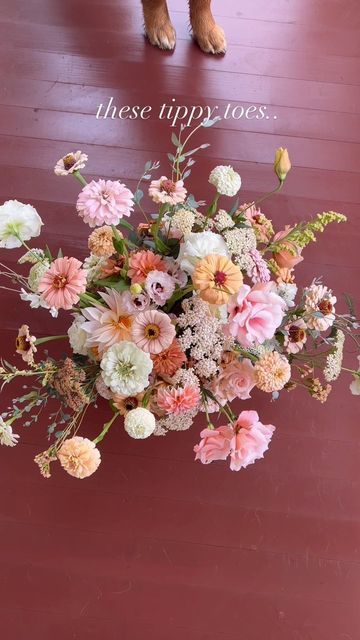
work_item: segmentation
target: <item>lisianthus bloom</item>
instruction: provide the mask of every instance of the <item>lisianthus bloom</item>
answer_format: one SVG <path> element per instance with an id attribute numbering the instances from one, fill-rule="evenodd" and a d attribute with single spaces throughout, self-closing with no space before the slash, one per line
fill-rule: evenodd
<path id="1" fill-rule="evenodd" d="M 175 281 L 168 273 L 160 271 L 154 270 L 147 275 L 145 283 L 145 290 L 153 301 L 159 306 L 163 306 L 172 295 L 175 289 Z"/>
<path id="2" fill-rule="evenodd" d="M 161 257 L 149 250 L 144 250 L 133 253 L 130 257 L 128 275 L 131 279 L 132 283 L 144 283 L 148 275 L 152 271 L 160 271 L 164 272 L 166 269 L 165 264 Z"/>
<path id="3" fill-rule="evenodd" d="M 83 153 L 79 150 L 78 151 L 69 153 L 65 156 L 58 160 L 54 168 L 55 174 L 59 176 L 65 176 L 73 173 L 85 167 L 88 158 L 87 154 Z"/>
<path id="4" fill-rule="evenodd" d="M 132 317 L 131 313 L 124 304 L 123 298 L 122 294 L 113 289 L 105 288 L 106 293 L 100 292 L 101 297 L 105 302 L 107 306 L 100 304 L 93 307 L 86 307 L 81 311 L 86 320 L 82 325 L 83 330 L 87 333 L 87 337 L 86 347 L 98 347 L 100 354 L 114 344 L 123 340 L 129 340 L 131 335 Z"/>
<path id="5" fill-rule="evenodd" d="M 287 352 L 293 354 L 297 353 L 302 350 L 306 342 L 307 338 L 307 331 L 306 333 L 307 326 L 303 319 L 300 318 L 290 323 L 285 326 L 286 335 L 284 337 L 284 346 Z"/>
<path id="6" fill-rule="evenodd" d="M 243 281 L 242 273 L 237 265 L 233 264 L 227 257 L 211 254 L 201 260 L 197 265 L 192 275 L 194 287 L 199 293 L 200 297 L 211 304 L 221 305 L 226 303 L 230 297 L 238 292 Z"/>
<path id="7" fill-rule="evenodd" d="M 230 166 L 219 165 L 212 170 L 209 177 L 209 181 L 216 189 L 219 194 L 224 195 L 231 197 L 236 195 L 239 190 L 241 186 L 241 178 L 239 174 Z"/>
<path id="8" fill-rule="evenodd" d="M 79 436 L 75 436 L 65 440 L 58 451 L 58 457 L 62 467 L 72 476 L 82 479 L 91 475 L 95 472 L 100 464 L 101 460 L 100 452 L 96 447 L 93 441 Z"/>
<path id="9" fill-rule="evenodd" d="M 157 404 L 161 410 L 168 414 L 172 414 L 176 415 L 195 409 L 200 401 L 200 393 L 198 388 L 194 386 L 185 384 L 184 387 L 170 387 L 160 388 L 157 393 L 156 400 Z"/>
<path id="10" fill-rule="evenodd" d="M 246 359 L 241 361 L 237 360 L 231 361 L 220 369 L 219 373 L 214 379 L 211 384 L 211 390 L 214 396 L 223 404 L 227 402 L 231 402 L 236 398 L 243 400 L 250 398 L 250 392 L 255 385 L 255 377 L 254 368 L 250 360 Z"/>
<path id="11" fill-rule="evenodd" d="M 35 208 L 29 204 L 24 204 L 16 200 L 9 200 L 0 206 L 0 248 L 4 248 L 8 249 L 20 247 L 22 243 L 40 235 L 41 227 L 43 223 Z"/>
<path id="12" fill-rule="evenodd" d="M 34 364 L 34 354 L 38 351 L 35 345 L 36 337 L 31 335 L 29 329 L 28 325 L 23 324 L 20 328 L 16 340 L 16 353 L 20 354 L 23 360 L 30 365 Z"/>
<path id="13" fill-rule="evenodd" d="M 177 260 L 182 270 L 191 275 L 199 261 L 200 260 L 210 254 L 214 254 L 229 257 L 229 252 L 225 242 L 221 235 L 208 231 L 197 233 L 190 233 L 186 238 L 185 242 L 181 244 L 179 254 Z"/>
<path id="14" fill-rule="evenodd" d="M 153 354 L 157 354 L 163 351 L 169 347 L 175 337 L 175 328 L 169 316 L 162 312 L 154 310 L 149 310 L 140 313 L 135 316 L 132 328 L 132 338 L 135 344 L 145 352 Z"/>
<path id="15" fill-rule="evenodd" d="M 255 364 L 254 369 L 256 382 L 256 386 L 262 391 L 270 393 L 281 390 L 290 379 L 291 375 L 291 368 L 287 358 L 276 351 L 265 352 Z"/>
<path id="16" fill-rule="evenodd" d="M 101 179 L 97 182 L 93 180 L 83 188 L 79 195 L 76 206 L 79 216 L 91 227 L 106 225 L 117 225 L 123 216 L 129 216 L 134 207 L 133 194 L 125 185 L 118 181 L 105 180 Z"/>
<path id="17" fill-rule="evenodd" d="M 58 258 L 52 262 L 50 267 L 45 273 L 39 285 L 38 290 L 43 300 L 52 308 L 69 310 L 80 300 L 80 294 L 85 292 L 86 288 L 86 272 L 82 267 L 82 263 L 74 257 Z"/>
<path id="18" fill-rule="evenodd" d="M 92 254 L 97 256 L 109 258 L 115 251 L 113 241 L 113 231 L 111 227 L 105 224 L 104 226 L 96 228 L 90 235 L 88 241 L 88 246 Z"/>
<path id="19" fill-rule="evenodd" d="M 305 312 L 306 312 L 305 318 L 308 328 L 320 331 L 325 331 L 332 326 L 335 320 L 335 306 L 337 299 L 326 286 L 313 283 L 310 287 L 306 288 L 304 292 L 305 296 L 304 301 Z"/>
<path id="20" fill-rule="evenodd" d="M 7 422 L 0 416 L 0 445 L 13 447 L 17 444 L 20 437 L 19 435 L 14 433 L 10 424 Z"/>
<path id="21" fill-rule="evenodd" d="M 157 203 L 168 203 L 172 205 L 179 204 L 185 201 L 187 192 L 184 186 L 183 180 L 181 180 L 174 182 L 163 175 L 159 180 L 155 180 L 151 181 L 149 189 L 149 195 L 152 200 Z"/>
<path id="22" fill-rule="evenodd" d="M 285 229 L 275 234 L 272 242 L 279 242 L 286 248 L 278 252 L 273 252 L 273 257 L 279 267 L 285 269 L 292 269 L 304 259 L 301 255 L 301 249 L 293 242 L 285 239 L 282 243 L 281 241 L 289 234 L 292 229 L 293 228 L 286 224 Z M 287 247 L 290 250 L 286 250 Z"/>
<path id="23" fill-rule="evenodd" d="M 126 397 L 136 395 L 141 392 L 148 386 L 149 382 L 148 378 L 153 368 L 153 364 L 149 355 L 130 342 L 123 341 L 109 347 L 103 356 L 100 364 L 102 371 L 102 377 L 105 383 L 111 390 L 114 394 L 118 394 Z"/>
<path id="24" fill-rule="evenodd" d="M 271 339 L 274 335 L 277 328 L 281 323 L 284 313 L 284 301 L 274 291 L 271 283 L 259 283 L 251 288 L 247 285 L 242 286 L 237 296 L 228 304 L 229 316 L 229 323 L 224 330 L 238 341 L 243 347 L 249 347 L 256 343 L 261 344 L 267 339 Z"/>
<path id="25" fill-rule="evenodd" d="M 226 460 L 231 451 L 231 441 L 234 435 L 233 428 L 229 425 L 225 425 L 212 430 L 208 428 L 201 431 L 200 436 L 201 438 L 200 443 L 194 446 L 194 452 L 196 453 L 195 460 L 199 460 L 205 465 L 217 460 Z"/>
<path id="26" fill-rule="evenodd" d="M 173 279 L 176 284 L 181 288 L 186 287 L 188 280 L 188 276 L 186 272 L 181 269 L 177 261 L 170 257 L 167 257 L 164 259 L 166 271 Z"/>
<path id="27" fill-rule="evenodd" d="M 275 428 L 273 425 L 264 425 L 259 421 L 259 417 L 256 411 L 242 411 L 234 425 L 234 435 L 231 442 L 230 465 L 230 469 L 234 471 L 238 471 L 242 468 L 246 468 L 249 464 L 253 464 L 258 459 L 263 458 L 264 454 L 267 450 Z"/>
<path id="28" fill-rule="evenodd" d="M 151 354 L 154 367 L 154 372 L 159 375 L 173 376 L 181 367 L 185 363 L 187 359 L 185 354 L 181 348 L 177 339 L 175 338 L 169 347 L 160 353 L 158 354 Z"/>
<path id="29" fill-rule="evenodd" d="M 288 152 L 286 148 L 279 147 L 281 148 L 276 149 L 275 155 L 274 166 L 274 170 L 280 181 L 284 181 L 287 175 L 291 168 L 291 164 Z"/>
<path id="30" fill-rule="evenodd" d="M 124 422 L 124 427 L 129 436 L 136 439 L 144 439 L 150 436 L 155 431 L 156 423 L 154 415 L 146 408 L 139 407 L 130 411 L 126 416 Z"/>

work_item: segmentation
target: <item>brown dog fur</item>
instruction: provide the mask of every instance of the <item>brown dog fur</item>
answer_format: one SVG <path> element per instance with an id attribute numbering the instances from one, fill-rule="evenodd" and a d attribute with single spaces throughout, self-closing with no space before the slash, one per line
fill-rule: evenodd
<path id="1" fill-rule="evenodd" d="M 211 0 L 189 0 L 190 20 L 193 36 L 201 48 L 204 52 L 217 54 L 226 52 L 226 42 L 224 33 L 221 27 L 218 26 L 213 17 L 211 10 Z M 170 19 L 166 0 L 142 0 L 146 35 L 151 43 L 163 49 L 174 49 L 176 40 L 176 34 Z"/>

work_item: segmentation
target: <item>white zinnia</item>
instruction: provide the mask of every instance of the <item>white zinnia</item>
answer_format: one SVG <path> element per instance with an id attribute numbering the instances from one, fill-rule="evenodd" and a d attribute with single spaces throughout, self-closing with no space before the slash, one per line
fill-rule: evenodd
<path id="1" fill-rule="evenodd" d="M 145 408 L 138 407 L 128 412 L 125 418 L 124 425 L 126 431 L 130 437 L 137 439 L 143 439 L 152 435 L 156 427 L 156 421 L 154 415 L 150 411 Z"/>
<path id="2" fill-rule="evenodd" d="M 210 254 L 215 254 L 229 257 L 229 251 L 223 238 L 218 234 L 208 231 L 197 233 L 190 233 L 186 238 L 185 242 L 181 244 L 179 255 L 177 260 L 180 265 L 181 269 L 190 274 L 192 274 L 196 266 L 198 261 Z"/>
<path id="3" fill-rule="evenodd" d="M 219 165 L 212 170 L 209 177 L 209 182 L 216 188 L 217 192 L 221 195 L 225 195 L 231 197 L 236 195 L 239 190 L 241 186 L 241 178 L 239 174 L 230 166 Z"/>
<path id="4" fill-rule="evenodd" d="M 148 386 L 148 377 L 154 366 L 149 354 L 144 352 L 131 342 L 123 341 L 109 347 L 103 357 L 100 364 L 102 371 L 102 377 L 106 385 L 110 388 L 112 392 L 126 397 L 138 394 Z"/>
<path id="5" fill-rule="evenodd" d="M 28 241 L 33 237 L 39 236 L 43 223 L 35 208 L 29 204 L 24 204 L 15 200 L 8 200 L 0 208 L 0 247 L 9 249 L 13 248 L 20 247 L 24 241 Z"/>
<path id="6" fill-rule="evenodd" d="M 11 425 L 5 422 L 0 415 L 0 444 L 6 446 L 14 447 L 18 443 L 18 439 L 21 437 L 17 434 L 13 433 Z"/>
<path id="7" fill-rule="evenodd" d="M 78 314 L 75 317 L 73 322 L 68 329 L 68 334 L 70 345 L 74 353 L 82 355 L 87 355 L 88 351 L 85 345 L 88 335 L 81 326 L 85 323 L 85 319 L 82 315 Z"/>

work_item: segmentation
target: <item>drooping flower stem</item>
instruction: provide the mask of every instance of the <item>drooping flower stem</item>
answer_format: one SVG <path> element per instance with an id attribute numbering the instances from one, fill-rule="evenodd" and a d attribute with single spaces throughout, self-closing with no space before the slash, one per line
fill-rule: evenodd
<path id="1" fill-rule="evenodd" d="M 101 432 L 93 441 L 96 445 L 103 440 L 103 439 L 116 419 L 120 414 L 119 412 L 116 412 L 112 418 L 108 422 L 103 425 L 103 429 Z"/>
<path id="2" fill-rule="evenodd" d="M 269 192 L 265 194 L 265 195 L 249 204 L 248 206 L 241 210 L 240 215 L 236 216 L 233 218 L 235 223 L 238 222 L 238 218 L 239 218 L 249 209 L 254 206 L 256 207 L 257 206 L 265 200 L 280 191 L 284 183 L 284 181 L 279 180 L 279 183 L 277 187 Z"/>

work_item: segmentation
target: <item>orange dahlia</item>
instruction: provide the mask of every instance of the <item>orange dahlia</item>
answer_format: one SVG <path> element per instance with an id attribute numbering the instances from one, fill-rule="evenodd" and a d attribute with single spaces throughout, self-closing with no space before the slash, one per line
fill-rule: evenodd
<path id="1" fill-rule="evenodd" d="M 198 291 L 201 298 L 211 304 L 220 305 L 225 304 L 231 296 L 237 293 L 242 284 L 243 280 L 241 271 L 238 266 L 225 257 L 217 254 L 210 254 L 198 262 L 192 277 L 194 288 Z"/>

